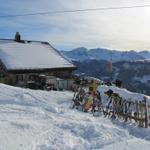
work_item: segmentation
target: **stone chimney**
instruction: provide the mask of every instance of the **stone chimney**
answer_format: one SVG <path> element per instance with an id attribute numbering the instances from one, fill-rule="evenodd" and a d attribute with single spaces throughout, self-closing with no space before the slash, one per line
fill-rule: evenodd
<path id="1" fill-rule="evenodd" d="M 21 42 L 21 36 L 18 31 L 17 33 L 16 31 L 15 38 L 16 43 L 17 42 Z"/>

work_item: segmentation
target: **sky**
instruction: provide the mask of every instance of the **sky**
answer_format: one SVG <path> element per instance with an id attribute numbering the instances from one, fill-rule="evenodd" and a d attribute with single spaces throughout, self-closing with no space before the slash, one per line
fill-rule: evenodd
<path id="1" fill-rule="evenodd" d="M 42 15 L 34 16 L 14 17 L 10 18 L 4 17 L 0 17 L 0 38 L 14 38 L 15 32 L 18 31 L 20 32 L 22 39 L 47 41 L 51 43 L 54 47 L 60 50 L 70 50 L 74 48 L 80 47 L 95 48 L 101 47 L 102 48 L 108 48 L 114 50 L 150 50 L 150 7 L 143 8 L 137 8 L 127 9 L 86 12 L 68 13 L 60 14 Z M 32 13 L 41 12 L 81 9 L 93 8 L 114 7 L 145 5 L 150 5 L 150 1 L 148 0 L 94 0 L 0 0 L 0 16 L 7 15 Z"/>

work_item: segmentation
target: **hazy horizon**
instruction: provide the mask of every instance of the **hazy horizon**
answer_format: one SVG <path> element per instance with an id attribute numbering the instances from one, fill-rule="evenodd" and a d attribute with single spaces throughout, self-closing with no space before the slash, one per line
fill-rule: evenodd
<path id="1" fill-rule="evenodd" d="M 106 49 L 112 51 L 125 51 L 123 52 L 128 51 L 134 51 L 139 52 L 146 51 L 150 52 L 150 50 L 146 49 L 146 50 L 143 49 L 139 50 L 135 50 L 131 49 L 127 50 L 121 49 L 123 50 L 119 49 L 115 49 L 100 47 L 91 47 L 87 48 L 89 47 L 79 46 L 81 47 L 77 47 L 70 49 L 59 49 L 57 50 L 64 51 L 70 51 L 81 48 L 86 48 L 87 50 L 98 49 Z"/>

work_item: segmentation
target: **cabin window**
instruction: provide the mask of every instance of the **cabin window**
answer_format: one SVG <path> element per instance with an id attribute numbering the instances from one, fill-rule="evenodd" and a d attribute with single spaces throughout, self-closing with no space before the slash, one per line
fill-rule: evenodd
<path id="1" fill-rule="evenodd" d="M 34 74 L 30 75 L 29 74 L 29 79 L 28 77 L 29 81 L 33 81 L 38 82 L 38 80 L 39 76 Z"/>
<path id="2" fill-rule="evenodd" d="M 23 81 L 23 75 L 21 74 L 17 75 L 16 76 L 16 82 L 20 82 Z"/>

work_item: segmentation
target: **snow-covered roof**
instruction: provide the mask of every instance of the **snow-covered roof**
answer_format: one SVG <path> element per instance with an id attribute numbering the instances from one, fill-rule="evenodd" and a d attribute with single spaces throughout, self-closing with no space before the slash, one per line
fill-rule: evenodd
<path id="1" fill-rule="evenodd" d="M 75 67 L 71 62 L 66 59 L 55 49 L 49 44 L 45 42 L 35 42 L 31 41 L 17 42 L 13 40 L 0 40 L 0 59 L 3 64 L 6 68 L 8 70 L 21 70 L 47 69 L 51 69 L 70 68 L 75 68 Z"/>

